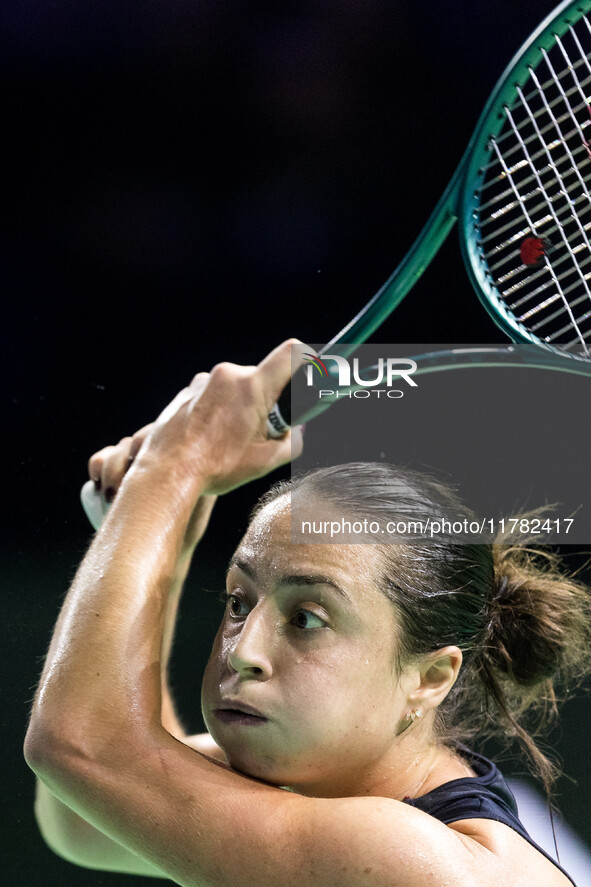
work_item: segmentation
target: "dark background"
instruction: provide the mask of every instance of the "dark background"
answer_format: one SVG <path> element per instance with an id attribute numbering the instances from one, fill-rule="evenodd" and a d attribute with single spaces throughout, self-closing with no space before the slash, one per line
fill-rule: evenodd
<path id="1" fill-rule="evenodd" d="M 321 343 L 336 333 L 383 282 L 416 236 L 458 162 L 489 92 L 516 49 L 554 3 L 523 4 L 510 0 L 300 0 L 292 3 L 215 0 L 147 0 L 143 2 L 4 0 L 0 20 L 6 100 L 2 128 L 6 175 L 3 321 L 4 513 L 2 580 L 4 605 L 2 726 L 5 744 L 4 883 L 104 885 L 129 882 L 122 877 L 76 869 L 53 855 L 38 836 L 32 815 L 33 777 L 20 757 L 27 711 L 59 604 L 91 535 L 77 498 L 90 453 L 147 423 L 192 375 L 222 359 L 253 363 L 288 335 Z M 373 341 L 496 342 L 502 339 L 471 290 L 453 235 L 427 273 Z M 200 730 L 199 685 L 216 613 L 215 595 L 198 593 L 219 588 L 226 559 L 245 525 L 246 511 L 265 482 L 225 500 L 203 545 L 202 568 L 194 572 L 184 609 L 173 673 L 183 714 L 191 728 Z M 590 842 L 589 699 L 565 707 L 563 727 L 550 739 L 562 755 L 567 776 L 559 786 L 565 816 Z"/>

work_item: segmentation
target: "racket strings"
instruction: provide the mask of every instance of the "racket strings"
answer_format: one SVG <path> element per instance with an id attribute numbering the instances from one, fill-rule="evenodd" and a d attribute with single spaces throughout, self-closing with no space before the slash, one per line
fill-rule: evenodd
<path id="1" fill-rule="evenodd" d="M 531 154 L 531 160 L 537 162 L 543 158 L 546 151 L 556 149 L 566 142 L 570 144 L 577 133 L 581 133 L 581 143 L 575 142 L 575 152 L 584 151 L 586 141 L 584 129 L 590 129 L 587 135 L 591 135 L 591 118 L 581 122 L 577 121 L 576 127 L 549 141 L 544 140 L 538 150 Z M 530 161 L 524 158 L 521 152 L 521 145 L 515 142 L 513 131 L 505 131 L 495 140 L 504 157 L 510 172 L 514 174 L 522 170 L 531 171 Z M 540 133 L 545 136 L 569 118 L 589 109 L 589 99 L 576 105 L 570 105 L 568 112 L 553 120 L 540 129 Z M 535 143 L 539 143 L 539 134 L 535 132 L 522 139 L 527 147 Z M 490 201 L 490 206 L 500 202 L 511 193 L 509 189 L 500 194 L 496 194 Z M 498 166 L 494 157 L 489 164 L 483 167 L 483 173 L 492 172 L 498 172 Z M 523 184 L 531 184 L 536 180 L 533 175 L 528 178 L 524 178 Z M 584 85 L 591 86 L 591 76 L 584 81 Z M 532 115 L 532 119 L 542 116 L 540 111 Z M 566 162 L 567 158 L 562 156 L 558 162 Z M 574 94 L 575 90 L 570 90 L 570 96 Z M 568 98 L 569 94 L 565 92 L 565 97 Z M 483 210 L 487 204 L 482 204 Z"/>
<path id="2" fill-rule="evenodd" d="M 531 73 L 532 77 L 536 83 L 548 114 L 551 118 L 559 137 L 563 142 L 572 162 L 572 167 L 580 181 L 588 198 L 591 199 L 583 178 L 580 173 L 578 165 L 568 147 L 569 143 L 567 138 L 561 131 L 559 122 L 555 118 L 551 107 L 549 106 L 544 93 L 537 79 L 535 71 L 532 68 Z M 576 74 L 568 56 L 564 49 L 562 42 L 557 37 L 557 44 L 562 51 L 572 76 L 576 79 L 578 91 L 585 102 L 585 96 L 583 91 L 583 87 Z M 582 146 L 588 146 L 583 129 L 569 105 L 570 115 L 580 137 Z M 545 50 L 542 50 L 546 62 L 549 68 L 554 72 L 551 62 Z M 559 80 L 556 80 L 564 101 L 568 106 L 568 101 L 566 96 L 562 90 Z"/>
<path id="3" fill-rule="evenodd" d="M 546 261 L 544 270 L 549 274 L 549 278 L 545 284 L 534 291 L 536 299 L 541 289 L 545 289 L 551 286 L 555 290 L 552 296 L 540 302 L 536 300 L 533 306 L 516 318 L 522 325 L 558 300 L 562 299 L 562 311 L 566 311 L 569 319 L 568 329 L 574 328 L 577 334 L 576 339 L 587 353 L 584 336 L 579 326 L 581 319 L 575 318 L 567 297 L 568 293 L 572 291 L 572 283 L 565 291 L 559 278 L 556 273 L 556 266 Z M 561 224 L 555 211 L 550 204 L 551 213 L 543 219 L 552 219 L 563 236 L 563 241 L 570 257 L 574 259 L 574 253 L 567 239 L 564 235 L 564 228 Z M 524 202 L 520 207 L 527 223 L 527 229 L 529 233 L 535 232 L 536 226 L 529 213 Z M 497 152 L 499 160 L 506 174 L 510 175 L 501 153 L 493 140 L 493 146 Z M 515 122 L 507 109 L 508 118 L 519 139 L 519 134 L 516 128 Z M 591 292 L 584 277 L 583 278 L 586 294 L 591 298 Z M 537 172 L 535 173 L 541 191 L 545 190 Z M 512 187 L 517 197 L 519 197 L 515 182 L 510 178 Z M 570 265 L 561 279 L 572 273 L 573 269 Z M 547 320 L 537 324 L 538 331 Z M 543 225 L 543 220 L 537 219 L 537 226 Z M 531 290 L 528 294 L 528 302 L 534 294 Z M 562 262 L 568 257 L 562 256 Z M 523 230 L 518 234 L 524 234 Z M 551 228 L 553 232 L 557 229 Z M 528 329 L 532 330 L 529 324 Z"/>
<path id="4" fill-rule="evenodd" d="M 498 180 L 498 184 L 505 184 L 507 175 L 515 175 L 522 171 L 520 183 L 521 189 L 530 188 L 530 192 L 523 194 L 515 202 L 513 188 L 495 188 L 494 192 L 487 191 L 488 200 L 483 198 L 480 204 L 481 229 L 494 225 L 497 219 L 516 207 L 521 200 L 530 200 L 539 194 L 539 188 L 535 187 L 536 177 L 530 173 L 531 167 L 530 162 L 520 157 L 511 164 L 507 163 L 507 174 L 503 171 Z M 572 143 L 577 130 L 571 130 L 563 134 L 562 138 L 557 138 L 544 143 L 544 147 L 531 154 L 531 161 L 538 164 L 548 150 L 556 152 L 564 142 Z M 577 170 L 573 166 L 573 151 L 554 158 L 555 164 L 563 166 L 562 176 L 565 182 L 571 177 L 577 176 Z M 576 160 L 582 162 L 586 154 L 585 143 L 582 138 L 580 144 L 577 141 L 574 153 Z M 482 167 L 481 173 L 493 175 L 499 172 L 497 157 L 494 161 Z M 506 163 L 509 156 L 521 149 L 518 142 L 516 146 L 513 139 L 513 146 L 503 153 Z M 589 129 L 587 135 L 591 138 L 591 116 L 581 124 L 581 130 Z M 573 107 L 574 112 L 587 111 L 588 103 Z M 529 146 L 535 137 L 531 136 L 524 142 Z M 564 122 L 566 115 L 557 119 L 557 123 Z M 549 132 L 550 126 L 546 126 L 545 132 Z M 497 148 L 500 141 L 496 140 Z M 588 83 L 591 87 L 591 77 Z"/>
<path id="5" fill-rule="evenodd" d="M 574 259 L 569 240 L 564 234 L 564 225 L 568 219 L 560 220 L 554 206 L 554 198 L 552 194 L 546 191 L 541 175 L 532 164 L 540 193 L 545 197 L 551 215 L 564 237 L 564 244 Z M 568 187 L 559 169 L 558 165 L 554 163 L 552 155 L 546 147 L 545 151 L 548 164 L 547 169 L 553 173 L 554 178 L 549 185 L 559 184 L 559 195 L 568 197 Z M 577 227 L 590 251 L 591 247 L 583 225 L 575 209 L 575 201 L 567 199 L 561 206 L 570 217 Z M 583 178 L 579 172 L 577 163 L 565 140 L 563 144 L 566 152 L 589 204 L 591 199 Z M 520 133 L 508 108 L 506 113 L 524 153 L 531 162 L 526 147 L 521 138 Z M 528 106 L 519 88 L 518 93 L 522 99 L 523 106 L 529 112 Z M 534 121 L 534 128 L 538 129 Z M 542 138 L 538 131 L 540 141 Z"/>
<path id="6" fill-rule="evenodd" d="M 479 238 L 479 244 L 485 247 L 489 243 L 493 242 L 497 250 L 506 248 L 517 242 L 521 242 L 526 235 L 530 233 L 528 227 L 517 231 L 510 220 L 501 225 L 497 224 L 489 233 Z M 591 210 L 589 199 L 584 193 L 572 200 L 572 206 L 576 211 L 578 220 L 584 229 L 588 230 L 589 226 L 582 223 L 582 217 Z M 538 211 L 545 209 L 548 204 L 541 198 L 534 204 L 530 206 L 530 214 L 536 214 L 538 226 L 549 223 L 553 220 L 552 213 L 547 213 L 538 217 Z M 529 192 L 524 199 L 525 206 L 528 200 L 537 199 L 539 193 Z M 507 207 L 513 210 L 519 208 L 519 201 L 515 200 Z M 511 234 L 503 241 L 499 242 L 499 236 L 506 232 Z M 500 212 L 494 221 L 503 220 Z M 495 268 L 493 263 L 490 268 Z M 487 226 L 483 225 L 483 229 Z"/>
<path id="7" fill-rule="evenodd" d="M 496 290 L 504 307 L 523 328 L 543 341 L 588 355 L 591 344 L 591 129 L 591 25 L 584 15 L 549 47 L 542 47 L 536 65 L 531 65 L 526 83 L 516 87 L 516 97 L 504 107 L 505 121 L 489 143 L 489 161 L 481 171 L 476 231 L 479 252 L 489 280 Z"/>
<path id="8" fill-rule="evenodd" d="M 480 205 L 480 211 L 484 216 L 481 227 L 483 230 L 488 226 L 493 227 L 497 219 L 505 215 L 508 211 L 513 209 L 519 204 L 519 200 L 512 200 L 514 193 L 511 188 L 509 188 L 496 195 L 490 200 Z M 522 188 L 526 187 L 530 187 L 530 191 L 523 194 L 521 199 L 530 200 L 536 198 L 539 194 L 537 187 L 531 188 L 535 182 L 535 178 L 533 175 L 522 180 L 521 184 Z M 574 170 L 570 167 L 562 174 L 565 181 L 575 176 Z M 555 142 L 547 144 L 550 151 L 558 146 L 559 142 L 557 139 Z M 511 176 L 516 172 L 516 168 L 508 167 Z"/>
<path id="9" fill-rule="evenodd" d="M 526 320 L 532 318 L 541 310 L 551 305 L 560 299 L 560 294 L 554 293 L 538 305 L 523 314 L 521 319 Z M 536 331 L 543 326 L 543 323 L 550 319 L 557 319 L 564 313 L 559 309 L 543 321 L 530 325 L 531 332 Z M 570 307 L 573 309 L 582 303 L 586 304 L 586 294 L 570 300 Z M 565 287 L 563 291 L 565 295 L 569 294 L 576 286 L 576 282 L 573 282 L 569 287 Z M 557 330 L 555 334 L 549 337 L 552 341 L 563 330 Z M 591 279 L 591 272 L 586 274 L 587 280 Z"/>
<path id="10" fill-rule="evenodd" d="M 591 77 L 587 76 L 570 88 L 559 92 L 550 102 L 549 106 L 551 110 L 559 108 L 562 103 L 566 103 L 567 109 L 557 119 L 559 123 L 564 123 L 567 119 L 575 117 L 575 129 L 591 125 L 591 121 L 581 124 L 577 116 L 578 112 L 588 107 L 588 100 L 582 92 L 584 88 L 591 83 Z M 507 131 L 500 133 L 497 137 L 497 141 L 506 159 L 509 160 L 513 154 L 517 156 L 518 165 L 524 166 L 526 165 L 519 153 L 519 148 L 514 143 L 511 132 Z M 559 77 L 576 74 L 577 65 L 573 65 L 571 69 L 563 70 L 556 78 L 548 79 L 538 87 L 546 93 L 550 87 L 559 85 Z M 553 130 L 553 122 L 548 122 L 540 129 L 544 134 L 549 133 Z M 539 108 L 534 113 L 534 118 L 544 118 L 546 108 Z M 526 94 L 526 100 L 531 101 L 539 95 L 539 90 Z M 575 104 L 572 100 L 577 94 L 581 95 L 581 100 Z M 537 136 L 531 135 L 528 140 L 534 142 Z M 567 133 L 568 138 L 574 133 Z M 493 159 L 491 166 L 496 166 Z"/>
<path id="11" fill-rule="evenodd" d="M 480 204 L 480 211 L 483 216 L 482 223 L 482 228 L 494 226 L 495 220 L 506 214 L 508 210 L 514 209 L 519 200 L 514 202 L 515 193 L 510 187 L 497 193 L 489 200 Z M 535 176 L 528 175 L 521 178 L 521 189 L 530 188 L 530 193 L 526 192 L 520 196 L 520 200 L 532 199 L 539 194 L 539 188 L 533 187 L 536 182 Z M 513 166 L 508 166 L 506 175 L 513 175 L 526 165 L 525 160 Z M 576 160 L 582 163 L 586 157 L 583 143 L 573 155 Z M 570 166 L 562 171 L 564 181 L 576 176 L 575 171 Z M 551 151 L 560 147 L 560 139 L 548 143 L 546 147 Z M 531 157 L 536 162 L 540 160 L 543 152 L 539 151 Z M 558 163 L 564 162 L 565 158 L 558 158 L 553 162 Z M 589 123 L 589 136 L 591 136 L 591 119 Z M 566 137 L 571 137 L 573 133 L 569 133 Z M 491 163 L 488 168 L 493 168 Z"/>
<path id="12" fill-rule="evenodd" d="M 522 284 L 516 284 L 505 289 L 504 293 L 507 299 L 519 296 L 518 298 L 513 301 L 507 302 L 509 308 L 514 312 L 521 309 L 528 301 L 544 294 L 550 286 L 545 269 L 543 264 L 541 270 L 532 273 L 529 279 L 530 284 L 534 284 L 538 280 L 542 280 L 541 284 L 533 289 L 529 289 L 525 295 L 520 296 L 520 290 L 522 289 Z M 585 269 L 591 266 L 591 257 L 584 257 L 583 261 L 578 263 L 588 280 L 588 274 Z M 568 260 L 564 258 L 555 263 L 555 269 Z"/>

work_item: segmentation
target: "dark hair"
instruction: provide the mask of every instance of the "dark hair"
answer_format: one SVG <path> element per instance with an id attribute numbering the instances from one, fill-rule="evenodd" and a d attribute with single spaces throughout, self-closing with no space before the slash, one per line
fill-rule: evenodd
<path id="1" fill-rule="evenodd" d="M 438 710 L 438 729 L 447 742 L 498 735 L 519 740 L 550 796 L 558 768 L 538 747 L 535 738 L 555 715 L 558 686 L 571 689 L 591 671 L 588 661 L 591 647 L 591 606 L 588 588 L 563 571 L 559 557 L 549 549 L 511 544 L 499 535 L 492 544 L 461 542 L 451 536 L 436 535 L 433 539 L 413 538 L 393 545 L 374 540 L 383 554 L 384 570 L 379 585 L 397 609 L 400 625 L 400 668 L 407 659 L 450 645 L 458 646 L 465 657 L 457 682 Z M 447 516 L 460 520 L 477 520 L 451 487 L 432 476 L 386 463 L 351 463 L 315 470 L 292 480 L 276 483 L 254 508 L 253 517 L 270 501 L 290 492 L 294 506 L 299 494 L 312 495 L 315 502 L 325 502 L 357 520 L 431 520 Z"/>

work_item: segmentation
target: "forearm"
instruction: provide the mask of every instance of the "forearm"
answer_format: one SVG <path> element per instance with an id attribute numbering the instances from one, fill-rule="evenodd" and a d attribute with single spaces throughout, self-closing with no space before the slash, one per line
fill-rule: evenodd
<path id="1" fill-rule="evenodd" d="M 177 562 L 174 576 L 168 596 L 164 624 L 161 651 L 161 682 L 162 704 L 161 712 L 162 724 L 167 731 L 176 738 L 183 740 L 186 734 L 184 729 L 178 718 L 169 685 L 168 676 L 170 657 L 173 644 L 178 611 L 187 575 L 189 571 L 194 553 L 206 530 L 216 498 L 215 496 L 201 496 L 192 514 L 186 531 L 180 556 Z"/>
<path id="2" fill-rule="evenodd" d="M 155 866 L 129 850 L 96 828 L 53 795 L 45 784 L 38 778 L 36 787 L 35 814 L 40 831 L 46 844 L 59 856 L 76 865 L 92 869 L 164 878 L 166 874 Z"/>
<path id="3" fill-rule="evenodd" d="M 193 822 L 199 833 L 206 825 L 221 793 L 229 790 L 228 801 L 235 792 L 256 805 L 259 791 L 265 797 L 274 789 L 255 785 L 176 742 L 161 726 L 161 655 L 171 582 L 195 492 L 187 493 L 188 505 L 181 494 L 168 499 L 165 516 L 153 504 L 152 489 L 166 490 L 168 485 L 151 483 L 148 491 L 129 475 L 120 499 L 92 545 L 66 599 L 53 638 L 33 709 L 26 750 L 29 763 L 58 799 L 98 829 L 162 868 L 173 878 L 188 865 L 205 874 L 204 882 L 217 883 L 211 872 L 218 865 L 205 832 L 195 846 L 191 862 L 180 859 L 169 867 L 170 841 L 160 830 L 160 822 L 173 827 L 179 814 L 178 798 L 190 787 L 182 807 L 182 826 L 176 839 L 193 841 Z M 219 846 L 224 829 L 217 826 L 211 846 Z M 188 764 L 192 775 L 189 781 L 184 769 Z M 192 877 L 180 883 L 198 883 Z"/>
<path id="4" fill-rule="evenodd" d="M 184 578 L 176 577 L 172 584 L 168 599 L 164 627 L 161 655 L 161 666 L 160 670 L 161 682 L 161 724 L 175 738 L 182 740 L 185 734 L 184 728 L 178 716 L 174 700 L 169 683 L 169 664 L 176 622 Z"/>
<path id="5" fill-rule="evenodd" d="M 56 796 L 42 780 L 37 778 L 36 785 L 35 814 L 40 831 L 45 841 L 52 850 L 69 861 L 86 867 L 159 876 L 161 872 L 103 833 Z M 201 496 L 197 503 L 187 526 L 171 584 L 167 597 L 161 648 L 161 724 L 167 732 L 177 739 L 187 741 L 186 733 L 177 716 L 167 681 L 168 665 L 174 637 L 175 625 L 184 584 L 196 546 L 204 534 L 216 496 Z M 105 448 L 94 454 L 89 463 L 89 473 L 93 481 L 99 479 L 103 487 L 118 490 L 141 445 L 154 426 L 147 426 L 132 437 L 124 438 L 115 446 Z"/>
<path id="6" fill-rule="evenodd" d="M 148 457 L 140 461 L 128 475 L 103 527 L 95 538 L 67 596 L 55 630 L 34 706 L 28 736 L 28 748 L 35 748 L 37 738 L 45 746 L 49 740 L 55 747 L 66 743 L 82 752 L 92 737 L 93 749 L 110 747 L 112 738 L 150 723 L 160 723 L 162 653 L 169 598 L 188 523 L 200 493 L 197 481 L 161 468 Z"/>
<path id="7" fill-rule="evenodd" d="M 88 866 L 121 870 L 128 852 L 96 829 L 51 793 L 49 788 L 37 778 L 35 812 L 40 830 L 46 842 L 56 852 L 73 862 Z M 177 715 L 168 684 L 168 668 L 174 637 L 175 626 L 184 585 L 194 552 L 204 533 L 215 501 L 215 496 L 205 496 L 200 498 L 190 519 L 167 600 L 161 651 L 161 688 L 162 698 L 161 719 L 162 725 L 172 736 L 183 741 L 186 737 L 185 731 Z M 129 861 L 135 871 L 142 861 L 135 857 Z M 144 862 L 146 873 L 150 866 Z"/>

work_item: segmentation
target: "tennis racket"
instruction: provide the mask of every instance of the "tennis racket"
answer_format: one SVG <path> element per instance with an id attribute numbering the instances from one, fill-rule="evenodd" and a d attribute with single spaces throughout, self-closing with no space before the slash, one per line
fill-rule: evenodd
<path id="1" fill-rule="evenodd" d="M 591 358 L 591 0 L 565 0 L 541 23 L 512 60 L 490 96 L 463 157 L 427 223 L 391 277 L 354 318 L 318 352 L 320 357 L 331 352 L 347 356 L 385 321 L 424 273 L 458 220 L 461 249 L 468 274 L 482 303 L 499 327 L 515 342 L 538 344 L 555 369 L 568 369 L 571 358 L 575 372 L 587 372 L 579 364 Z M 270 415 L 270 424 L 280 433 L 290 425 L 290 400 L 286 391 Z M 454 350 L 438 357 L 443 369 L 464 367 L 467 361 Z M 500 350 L 497 358 L 505 366 L 515 352 Z M 431 372 L 437 367 L 433 355 L 427 356 Z M 294 417 L 295 421 L 311 418 L 308 413 Z M 477 365 L 480 361 L 467 358 L 469 364 Z M 487 366 L 494 359 L 489 352 Z"/>
<path id="2" fill-rule="evenodd" d="M 535 365 L 588 374 L 591 360 L 591 0 L 565 0 L 541 23 L 512 60 L 492 92 L 461 161 L 423 230 L 389 279 L 353 319 L 319 351 L 319 355 L 337 353 L 346 356 L 367 340 L 397 307 L 434 258 L 457 220 L 461 249 L 467 271 L 479 297 L 494 321 L 513 342 L 538 345 Z M 509 345 L 504 349 L 459 349 L 415 357 L 423 372 L 472 366 L 523 365 L 523 358 Z M 291 425 L 291 395 L 287 388 L 269 416 L 269 433 L 282 435 Z M 84 510 L 94 509 L 94 526 L 107 506 L 88 484 L 83 489 Z M 318 402 L 294 421 L 307 420 L 321 411 Z M 321 409 L 330 406 L 330 398 L 325 399 Z"/>
<path id="3" fill-rule="evenodd" d="M 566 352 L 591 357 L 591 2 L 587 0 L 566 0 L 538 27 L 511 62 L 489 98 L 461 162 L 422 232 L 398 267 L 374 297 L 329 343 L 329 347 L 342 343 L 358 344 L 366 341 L 403 299 L 432 261 L 457 219 L 463 257 L 471 280 L 480 299 L 500 328 L 514 341 L 550 345 Z"/>

